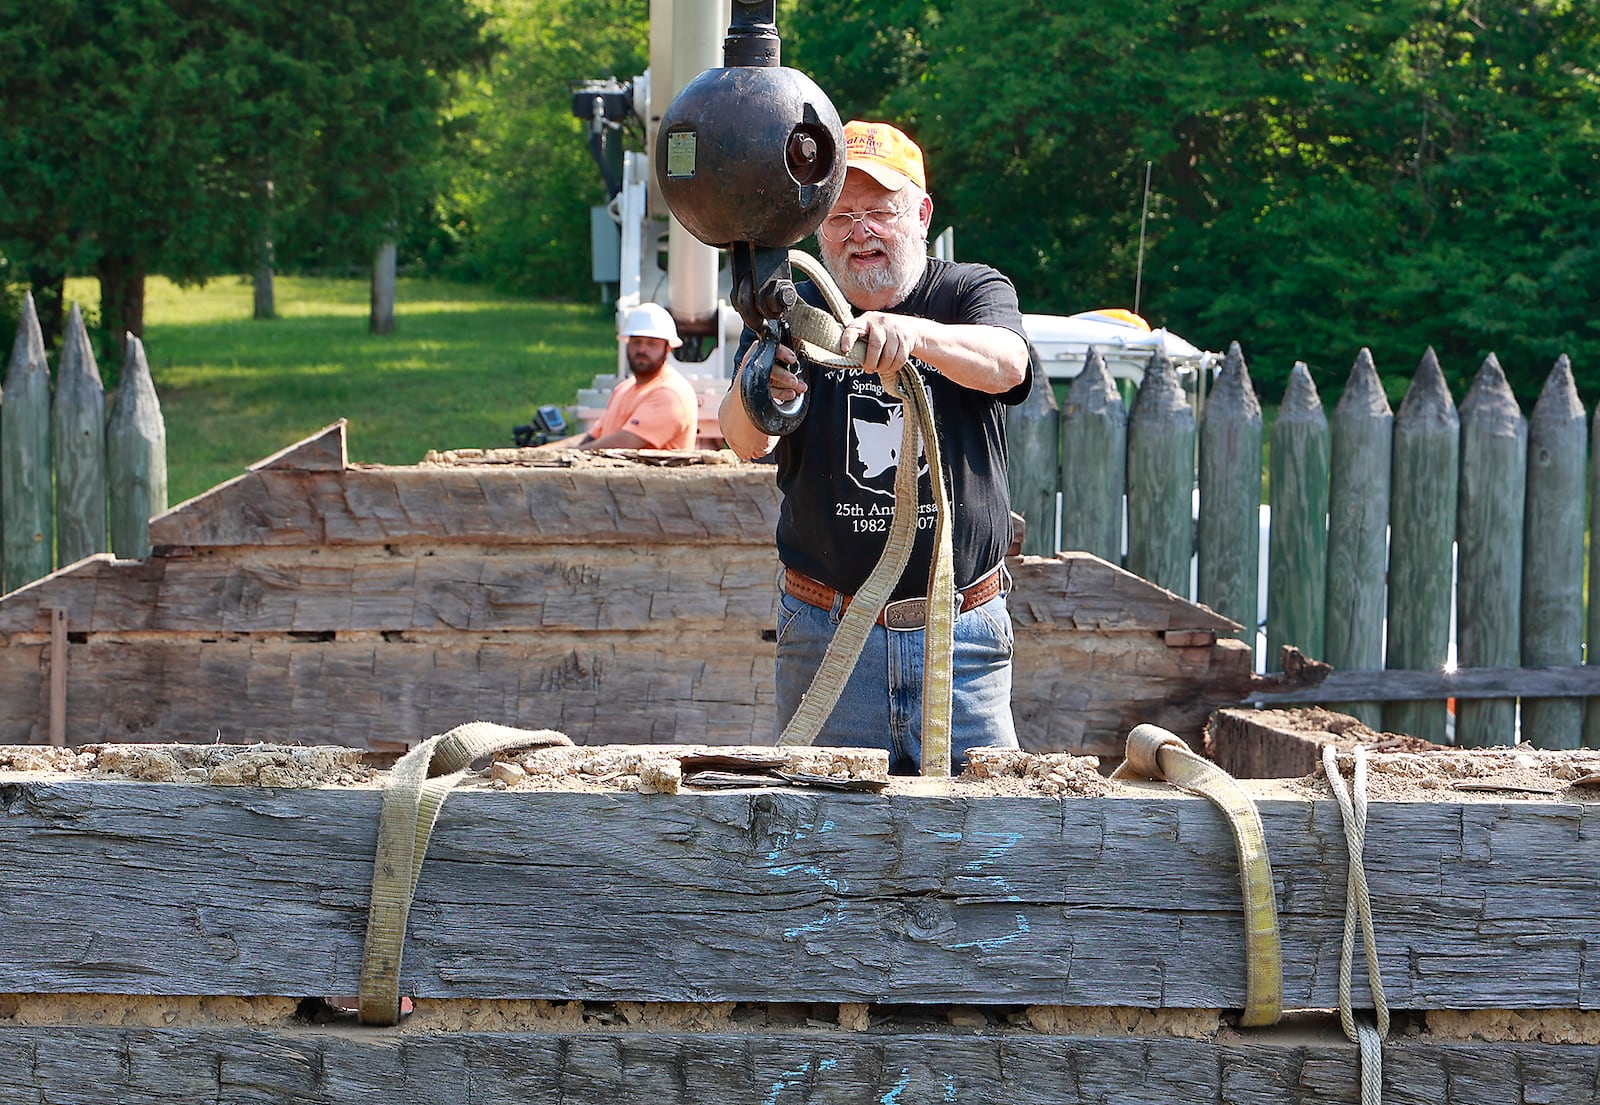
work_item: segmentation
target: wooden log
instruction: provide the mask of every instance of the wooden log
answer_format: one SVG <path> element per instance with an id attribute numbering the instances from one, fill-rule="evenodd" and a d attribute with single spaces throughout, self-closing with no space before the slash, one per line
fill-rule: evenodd
<path id="1" fill-rule="evenodd" d="M 129 333 L 126 343 L 127 350 L 117 393 L 112 405 L 107 432 L 107 449 L 112 551 L 121 558 L 136 559 L 146 556 L 151 548 L 150 519 L 167 509 L 167 477 L 165 424 L 141 340 Z"/>
<path id="2" fill-rule="evenodd" d="M 1191 595 L 1191 562 L 1194 552 L 1193 492 L 1195 484 L 1195 454 L 1196 432 L 1194 417 L 1176 373 L 1164 351 L 1158 350 L 1150 359 L 1128 420 L 1127 494 L 1128 498 L 1128 570 L 1184 597 Z"/>
<path id="3" fill-rule="evenodd" d="M 1460 407 L 1461 451 L 1457 537 L 1458 552 L 1457 615 L 1458 663 L 1474 667 L 1514 666 L 1520 663 L 1522 549 L 1527 463 L 1527 426 L 1495 355 L 1488 355 Z M 1469 747 L 1509 744 L 1515 740 L 1516 701 L 1508 700 L 1463 702 L 1457 706 L 1456 744 Z"/>
<path id="4" fill-rule="evenodd" d="M 1070 383 L 1062 416 L 1062 452 L 1061 479 L 1062 497 L 1061 542 L 1063 550 L 1082 550 L 1113 564 L 1122 563 L 1123 531 L 1123 497 L 1126 483 L 1127 437 L 1127 412 L 1122 397 L 1099 352 L 1091 349 L 1086 357 L 1084 370 Z"/>
<path id="5" fill-rule="evenodd" d="M 176 1101 L 269 1102 L 334 1105 L 381 1096 L 431 1105 L 461 1101 L 559 1101 L 566 1105 L 699 1105 L 710 1102 L 828 1105 L 957 1101 L 970 1105 L 1059 1105 L 1064 1102 L 1158 1102 L 1169 1105 L 1356 1105 L 1363 1100 L 1358 1049 L 1324 1024 L 1227 1033 L 1208 1040 L 1130 1034 L 952 1030 L 931 1016 L 904 1026 L 878 1025 L 869 1033 L 814 1027 L 692 1031 L 650 1026 L 644 1009 L 632 1029 L 619 1013 L 593 1027 L 552 1027 L 543 1031 L 356 1030 L 345 1026 L 272 1028 L 71 1026 L 0 1028 L 0 1102 L 113 1100 L 138 1105 Z M 1593 1103 L 1597 1045 L 1391 1037 L 1383 1047 L 1384 1100 L 1451 1105 L 1514 1102 Z M 74 1092 L 93 1086 L 97 1099 Z"/>
<path id="6" fill-rule="evenodd" d="M 249 472 L 151 521 L 150 534 L 153 545 L 186 547 L 446 544 L 519 545 L 532 541 L 586 544 L 629 543 L 745 543 L 772 546 L 779 498 L 768 466 L 672 468 L 609 466 L 563 468 L 436 466 L 400 467 L 362 466 L 345 471 L 270 469 Z"/>
<path id="7" fill-rule="evenodd" d="M 1109 797 L 998 796 L 976 783 L 911 781 L 875 796 L 786 789 L 643 795 L 631 792 L 458 789 L 445 805 L 415 892 L 400 989 L 415 998 L 916 1003 L 1032 1004 L 1180 1009 L 1236 1009 L 1245 997 L 1242 916 L 1234 844 L 1226 822 L 1208 802 L 1150 785 Z M 33 773 L 4 775 L 0 892 L 7 904 L 8 954 L 0 960 L 0 993 L 290 996 L 355 992 L 380 794 L 368 788 L 279 789 L 59 778 Z M 1600 936 L 1600 856 L 1590 847 L 1600 810 L 1583 802 L 1376 801 L 1368 811 L 1366 868 L 1388 1001 L 1394 1008 L 1596 1009 L 1600 966 L 1587 951 Z M 1257 804 L 1274 867 L 1286 1008 L 1334 1007 L 1345 909 L 1345 833 L 1334 801 L 1258 795 Z"/>
<path id="8" fill-rule="evenodd" d="M 42 741 L 47 699 L 40 681 L 52 607 L 64 609 L 83 641 L 75 646 L 70 742 L 136 739 L 154 728 L 179 739 L 280 740 L 288 732 L 321 733 L 317 741 L 394 749 L 480 714 L 562 729 L 580 742 L 667 741 L 765 742 L 770 739 L 775 565 L 771 549 L 740 546 L 579 549 L 549 545 L 516 557 L 469 554 L 401 557 L 334 549 L 301 559 L 271 548 L 235 555 L 119 561 L 97 556 L 0 601 L 1 675 L 14 693 L 0 700 L 0 741 Z M 1016 634 L 1013 709 L 1027 747 L 1118 756 L 1128 728 L 1149 720 L 1197 742 L 1211 709 L 1240 700 L 1250 688 L 1249 661 L 1214 640 L 1235 625 L 1085 553 L 1011 560 Z"/>
<path id="9" fill-rule="evenodd" d="M 80 309 L 75 303 L 69 316 L 59 364 L 52 427 L 56 488 L 56 528 L 59 564 L 66 566 L 90 555 L 109 551 L 107 489 L 106 408 L 103 384 Z"/>
<path id="10" fill-rule="evenodd" d="M 372 334 L 385 335 L 394 332 L 395 317 L 397 251 L 396 242 L 391 238 L 380 243 L 374 256 L 371 278 L 371 298 L 369 322 L 369 329 Z"/>
<path id="11" fill-rule="evenodd" d="M 277 469 L 312 471 L 343 471 L 349 466 L 346 438 L 347 420 L 342 418 L 306 438 L 249 466 L 247 470 L 252 472 Z"/>
<path id="12" fill-rule="evenodd" d="M 381 549 L 340 546 L 315 556 L 280 548 L 206 550 L 199 554 L 130 561 L 99 555 L 0 601 L 0 634 L 38 632 L 50 607 L 67 609 L 75 632 L 188 634 L 405 632 L 426 631 L 577 633 L 650 630 L 752 639 L 775 623 L 775 550 L 748 545 L 640 547 L 547 545 L 515 551 L 458 546 L 406 556 L 385 554 Z"/>
<path id="13" fill-rule="evenodd" d="M 1353 716 L 1321 708 L 1249 709 L 1219 709 L 1208 724 L 1203 752 L 1236 779 L 1303 778 L 1322 774 L 1321 749 L 1330 746 L 1340 753 L 1350 752 L 1359 747 L 1371 752 L 1449 752 L 1448 746 L 1431 744 L 1418 738 L 1375 731 Z"/>
<path id="14" fill-rule="evenodd" d="M 1378 672 L 1333 672 L 1320 680 L 1303 685 L 1260 680 L 1246 696 L 1250 702 L 1269 704 L 1312 703 L 1385 700 L 1414 701 L 1452 697 L 1464 700 L 1480 700 L 1531 695 L 1541 697 L 1587 697 L 1600 693 L 1600 671 L 1583 665 L 1554 668 L 1505 667 L 1501 668 L 1462 668 L 1454 670 L 1390 670 Z"/>
<path id="15" fill-rule="evenodd" d="M 1586 523 L 1587 425 L 1568 359 L 1562 354 L 1547 378 L 1529 421 L 1521 605 L 1521 663 L 1530 666 L 1547 667 L 1582 663 L 1583 655 L 1584 548 Z M 1584 706 L 1582 699 L 1566 698 L 1550 700 L 1524 697 L 1520 705 L 1522 738 L 1541 748 L 1572 749 L 1581 746 Z"/>
<path id="16" fill-rule="evenodd" d="M 1254 649 L 1259 612 L 1261 465 L 1264 420 L 1239 343 L 1232 342 L 1205 408 L 1199 428 L 1199 474 L 1200 508 L 1197 535 L 1198 555 L 1197 600 L 1245 627 L 1238 634 Z"/>
<path id="17" fill-rule="evenodd" d="M 1008 454 L 1009 487 L 1012 509 L 1023 515 L 1026 521 L 1021 552 L 1032 555 L 1053 555 L 1056 551 L 1056 499 L 1059 488 L 1060 458 L 1060 415 L 1050 381 L 1045 374 L 1034 351 L 1030 348 L 1030 370 L 1033 381 L 1030 396 L 1024 403 L 1006 408 L 1005 417 Z"/>
<path id="18" fill-rule="evenodd" d="M 1391 487 L 1389 575 L 1386 666 L 1391 669 L 1443 670 L 1450 642 L 1459 460 L 1459 420 L 1433 348 L 1426 349 L 1395 420 Z M 1446 743 L 1446 701 L 1442 698 L 1433 701 L 1395 702 L 1383 707 L 1383 729 L 1408 733 L 1436 743 Z"/>
<path id="19" fill-rule="evenodd" d="M 54 503 L 51 460 L 50 374 L 36 310 L 30 292 L 25 299 L 3 386 L 4 402 L 0 407 L 0 550 L 0 592 L 12 590 L 48 574 L 54 566 Z"/>
<path id="20" fill-rule="evenodd" d="M 1344 670 L 1378 670 L 1384 666 L 1384 614 L 1394 417 L 1368 348 L 1361 348 L 1331 420 L 1325 643 L 1322 659 Z M 1374 728 L 1382 723 L 1381 706 L 1375 703 L 1330 703 L 1328 708 L 1352 715 Z"/>
<path id="21" fill-rule="evenodd" d="M 1268 619 L 1266 639 L 1266 666 L 1277 671 L 1282 646 L 1293 645 L 1309 656 L 1320 657 L 1325 645 L 1325 622 L 1329 456 L 1329 428 L 1317 390 L 1304 362 L 1296 362 L 1272 431 L 1270 469 L 1271 524 L 1268 537 Z"/>

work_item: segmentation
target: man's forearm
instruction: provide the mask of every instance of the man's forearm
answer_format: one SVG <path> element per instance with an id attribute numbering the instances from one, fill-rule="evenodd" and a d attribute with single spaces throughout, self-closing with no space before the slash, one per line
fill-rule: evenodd
<path id="1" fill-rule="evenodd" d="M 1011 390 L 1027 378 L 1029 361 L 1026 342 L 1015 332 L 998 326 L 975 324 L 944 324 L 923 320 L 928 324 L 920 330 L 913 354 L 958 385 L 991 394 L 1000 394 Z"/>
<path id="2" fill-rule="evenodd" d="M 776 446 L 777 438 L 766 435 L 751 421 L 738 395 L 738 374 L 736 373 L 731 387 L 723 397 L 718 411 L 719 427 L 729 448 L 742 459 L 751 460 L 767 455 Z"/>

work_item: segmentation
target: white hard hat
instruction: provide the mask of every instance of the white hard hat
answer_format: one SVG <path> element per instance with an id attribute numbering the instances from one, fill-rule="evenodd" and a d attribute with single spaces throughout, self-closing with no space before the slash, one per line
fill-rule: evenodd
<path id="1" fill-rule="evenodd" d="M 670 348 L 679 348 L 682 343 L 673 319 L 666 309 L 655 303 L 644 303 L 630 311 L 620 332 L 620 338 L 639 337 L 659 338 L 666 340 Z"/>

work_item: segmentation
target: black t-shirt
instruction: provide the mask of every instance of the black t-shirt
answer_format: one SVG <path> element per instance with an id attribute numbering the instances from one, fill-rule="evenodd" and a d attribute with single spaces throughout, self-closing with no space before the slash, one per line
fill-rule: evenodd
<path id="1" fill-rule="evenodd" d="M 831 369 L 804 362 L 809 408 L 798 430 L 780 439 L 776 451 L 777 481 L 783 497 L 776 537 L 782 563 L 849 595 L 858 591 L 882 555 L 894 509 L 894 484 L 904 416 L 901 401 L 885 393 L 879 376 L 856 369 Z M 1001 561 L 1011 541 L 1004 407 L 1022 402 L 1031 390 L 1031 375 L 1005 394 L 994 395 L 959 386 L 914 357 L 912 362 L 927 383 L 953 510 L 951 525 L 956 585 L 964 588 Z M 905 300 L 888 311 L 947 323 L 996 325 L 1025 336 L 1015 288 L 1003 274 L 985 265 L 928 259 L 925 275 Z M 919 458 L 921 515 L 912 557 L 892 598 L 926 595 L 933 551 L 935 512 L 925 458 Z M 821 306 L 821 298 L 807 282 L 800 290 L 806 301 Z"/>

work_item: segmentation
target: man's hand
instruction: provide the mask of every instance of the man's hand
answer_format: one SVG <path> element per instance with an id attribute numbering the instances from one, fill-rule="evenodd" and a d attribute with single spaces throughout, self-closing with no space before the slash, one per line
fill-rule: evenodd
<path id="1" fill-rule="evenodd" d="M 916 352 L 925 328 L 925 321 L 915 316 L 867 312 L 846 325 L 841 334 L 839 352 L 848 355 L 857 342 L 864 339 L 866 344 L 862 365 L 864 371 L 882 376 L 891 375 L 905 365 Z"/>
<path id="2" fill-rule="evenodd" d="M 752 423 L 739 397 L 738 373 L 745 372 L 757 346 L 752 345 L 736 372 L 734 384 L 724 396 L 719 407 L 719 425 L 727 445 L 741 458 L 751 460 L 769 454 L 779 439 L 767 435 Z M 769 393 L 776 404 L 787 405 L 807 390 L 806 382 L 793 370 L 797 362 L 796 354 L 789 347 L 780 345 L 776 351 L 773 367 L 769 375 Z"/>
<path id="3" fill-rule="evenodd" d="M 769 391 L 774 402 L 780 405 L 786 405 L 792 402 L 807 390 L 808 384 L 793 370 L 798 361 L 795 352 L 787 346 L 780 345 L 777 350 L 773 366 L 769 376 Z"/>

